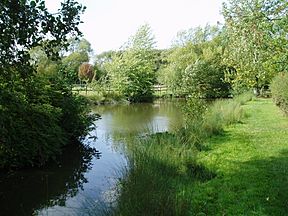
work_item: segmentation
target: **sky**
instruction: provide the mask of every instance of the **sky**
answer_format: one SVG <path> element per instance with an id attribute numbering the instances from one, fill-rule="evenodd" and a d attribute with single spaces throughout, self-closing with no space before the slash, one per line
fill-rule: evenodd
<path id="1" fill-rule="evenodd" d="M 156 40 L 157 48 L 169 48 L 173 40 L 176 36 L 177 32 L 199 26 L 204 26 L 208 23 L 213 25 L 218 21 L 222 23 L 223 19 L 220 12 L 223 0 L 78 0 L 78 2 L 88 7 L 80 19 L 84 22 L 80 26 L 80 30 L 84 33 L 84 38 L 88 40 L 91 44 L 95 54 L 110 50 L 117 50 L 126 42 L 130 36 L 134 35 L 139 27 L 146 23 L 150 25 Z M 60 6 L 61 0 L 46 0 L 46 5 L 51 12 L 57 10 Z"/>

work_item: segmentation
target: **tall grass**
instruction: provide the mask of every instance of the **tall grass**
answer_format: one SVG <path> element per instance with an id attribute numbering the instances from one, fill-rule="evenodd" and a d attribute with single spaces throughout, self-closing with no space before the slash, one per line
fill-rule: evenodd
<path id="1" fill-rule="evenodd" d="M 129 141 L 132 149 L 130 157 L 130 165 L 129 170 L 124 171 L 127 175 L 120 183 L 120 193 L 117 207 L 112 214 L 114 215 L 187 215 L 189 211 L 188 198 L 185 193 L 186 189 L 190 187 L 192 182 L 204 179 L 212 178 L 213 174 L 205 170 L 200 166 L 196 166 L 195 160 L 197 152 L 193 149 L 183 144 L 177 136 L 166 133 L 152 135 L 149 139 Z"/>
<path id="2" fill-rule="evenodd" d="M 131 138 L 127 141 L 128 156 L 130 164 L 127 170 L 123 170 L 125 177 L 119 181 L 119 191 L 118 204 L 109 215 L 163 215 L 167 216 L 172 215 L 193 215 L 191 204 L 191 200 L 193 196 L 193 188 L 199 182 L 205 182 L 216 176 L 214 173 L 196 162 L 199 149 L 199 145 L 203 144 L 206 137 L 221 133 L 225 125 L 239 122 L 244 115 L 241 106 L 242 102 L 249 100 L 252 97 L 242 97 L 231 100 L 220 100 L 215 102 L 207 108 L 203 101 L 190 101 L 185 109 L 186 123 L 183 128 L 172 134 L 167 132 L 154 134 L 143 139 Z"/>
<path id="3" fill-rule="evenodd" d="M 205 101 L 193 98 L 189 99 L 183 110 L 184 114 L 185 122 L 184 127 L 178 130 L 177 135 L 181 137 L 191 146 L 197 146 L 201 145 L 207 137 L 212 137 L 210 136 L 221 134 L 226 126 L 236 123 L 240 123 L 242 118 L 244 118 L 245 114 L 243 111 L 242 106 L 248 101 L 252 100 L 253 94 L 248 92 L 230 99 L 220 99 L 208 104 Z"/>
<path id="4" fill-rule="evenodd" d="M 242 106 L 253 98 L 253 94 L 248 92 L 246 93 L 245 93 L 228 100 L 218 100 L 212 103 L 212 104 L 208 109 L 205 115 L 205 119 L 203 123 L 203 129 L 205 132 L 206 136 L 210 136 L 222 133 L 225 126 L 232 125 L 230 124 L 240 123 L 241 121 L 245 116 Z"/>

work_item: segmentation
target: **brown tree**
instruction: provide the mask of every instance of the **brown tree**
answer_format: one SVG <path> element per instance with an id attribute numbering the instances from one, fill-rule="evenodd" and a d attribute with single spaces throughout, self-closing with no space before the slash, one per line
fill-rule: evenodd
<path id="1" fill-rule="evenodd" d="M 95 73 L 93 69 L 93 65 L 90 64 L 86 62 L 87 63 L 82 63 L 79 68 L 78 75 L 79 79 L 82 81 L 88 82 L 90 83 L 95 77 Z"/>

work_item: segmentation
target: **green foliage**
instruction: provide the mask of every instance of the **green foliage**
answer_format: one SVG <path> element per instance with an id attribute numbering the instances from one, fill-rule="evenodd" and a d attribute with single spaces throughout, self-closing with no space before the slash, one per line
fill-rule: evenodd
<path id="1" fill-rule="evenodd" d="M 231 0 L 226 4 L 224 4 L 223 12 L 225 19 L 225 38 L 226 42 L 225 57 L 225 63 L 236 69 L 233 73 L 229 73 L 227 74 L 234 88 L 250 88 L 252 87 L 259 90 L 271 82 L 271 80 L 275 74 L 275 72 L 281 72 L 287 68 L 287 50 L 288 46 L 287 41 L 287 18 L 288 6 L 286 0 L 243 0 L 239 1 Z"/>
<path id="2" fill-rule="evenodd" d="M 17 1 L 13 2 L 5 1 L 0 5 L 1 15 L 0 31 L 1 33 L 1 66 L 13 64 L 16 67 L 22 67 L 21 73 L 19 70 L 20 75 L 24 78 L 30 75 L 32 71 L 23 70 L 23 63 L 27 64 L 29 57 L 29 55 L 26 50 L 39 45 L 42 46 L 48 56 L 57 57 L 57 51 L 53 48 L 60 45 L 64 47 L 68 46 L 66 37 L 68 33 L 78 35 L 80 32 L 77 26 L 80 22 L 80 15 L 84 10 L 84 8 L 73 0 L 66 1 L 60 4 L 62 7 L 57 14 L 50 14 L 45 6 L 45 1 L 36 1 L 29 0 L 25 1 Z M 47 35 L 50 35 L 49 40 L 45 40 Z M 10 73 L 6 78 L 12 78 Z M 13 57 L 17 56 L 16 59 Z"/>
<path id="3" fill-rule="evenodd" d="M 223 44 L 220 28 L 215 26 L 207 26 L 204 28 L 189 29 L 189 31 L 180 33 L 177 41 L 174 47 L 166 54 L 168 63 L 166 66 L 162 67 L 159 73 L 159 81 L 173 89 L 173 93 L 176 95 L 189 95 L 198 96 L 204 98 L 208 98 L 227 97 L 230 93 L 230 84 L 225 81 L 225 73 L 227 66 L 223 64 L 222 60 Z"/>
<path id="4" fill-rule="evenodd" d="M 60 148 L 64 142 L 61 129 L 56 123 L 59 119 L 61 110 L 48 104 L 39 105 L 37 104 L 30 105 L 25 98 L 22 92 L 12 92 L 8 89 L 2 89 L 0 101 L 1 103 L 0 121 L 2 130 L 0 135 L 1 139 L 1 168 L 6 167 L 16 167 L 26 165 L 42 164 L 49 158 L 59 152 Z"/>
<path id="5" fill-rule="evenodd" d="M 184 127 L 179 129 L 177 135 L 183 138 L 183 143 L 189 144 L 189 145 L 198 149 L 201 149 L 203 143 L 207 138 L 217 134 L 221 134 L 226 126 L 233 124 L 238 123 L 245 117 L 245 113 L 243 111 L 242 106 L 252 99 L 252 93 L 245 93 L 232 99 L 224 99 L 226 100 L 219 99 L 210 103 L 202 99 L 194 98 L 189 98 L 187 102 L 182 109 L 184 114 L 184 118 L 185 122 Z"/>
<path id="6" fill-rule="evenodd" d="M 52 76 L 57 74 L 63 77 L 68 83 L 72 84 L 76 83 L 79 79 L 78 78 L 78 71 L 81 64 L 89 62 L 89 56 L 92 52 L 91 45 L 87 40 L 83 38 L 80 40 L 76 38 L 70 38 L 67 43 L 70 45 L 67 47 L 68 51 L 67 53 L 62 45 L 62 48 L 60 44 L 54 47 L 53 51 L 62 53 L 62 55 L 66 53 L 66 56 L 61 56 L 61 59 L 53 60 L 46 54 L 42 46 L 33 47 L 29 52 L 31 58 L 30 63 L 37 66 L 36 70 L 38 74 L 46 75 L 48 76 Z M 61 74 L 57 73 L 61 70 Z"/>
<path id="7" fill-rule="evenodd" d="M 105 69 L 105 65 L 112 61 L 113 56 L 115 55 L 115 51 L 107 51 L 105 52 L 104 52 L 95 56 L 94 69 L 95 67 L 96 73 L 96 80 L 105 81 L 106 81 L 107 77 L 107 72 L 108 74 L 106 67 Z"/>
<path id="8" fill-rule="evenodd" d="M 196 147 L 200 145 L 203 141 L 205 139 L 206 133 L 204 130 L 203 126 L 207 109 L 207 104 L 204 100 L 196 98 L 189 98 L 186 104 L 182 108 L 184 116 L 184 127 L 179 129 L 177 133 L 179 137 L 183 138 L 183 143 L 184 143 L 191 146 L 189 147 Z"/>
<path id="9" fill-rule="evenodd" d="M 272 95 L 273 99 L 277 106 L 279 106 L 287 115 L 288 113 L 288 74 L 286 73 L 280 73 L 274 78 L 271 85 Z"/>
<path id="10" fill-rule="evenodd" d="M 152 87 L 156 80 L 155 73 L 155 56 L 153 50 L 154 43 L 154 39 L 151 33 L 150 27 L 147 25 L 145 25 L 140 27 L 135 36 L 131 37 L 130 39 L 124 47 L 124 50 L 116 54 L 112 57 L 112 61 L 107 63 L 105 67 L 108 73 L 112 88 L 116 89 L 120 94 L 125 96 L 130 101 L 135 102 L 148 101 L 152 99 L 153 95 L 153 89 Z"/>
<path id="11" fill-rule="evenodd" d="M 83 63 L 88 62 L 89 62 L 89 55 L 92 51 L 91 49 L 91 45 L 88 41 L 83 38 L 83 39 L 80 40 L 72 39 L 70 41 L 69 51 L 72 52 L 67 56 L 62 59 L 61 69 L 61 73 L 63 73 L 63 75 L 70 84 L 76 83 L 79 79 L 78 78 L 78 74 L 79 68 Z"/>
<path id="12" fill-rule="evenodd" d="M 202 98 L 218 98 L 222 97 L 227 98 L 230 93 L 230 84 L 224 81 L 225 73 L 225 68 L 222 66 L 208 61 L 204 61 L 198 60 L 194 64 L 187 67 L 184 72 L 183 83 L 186 88 L 190 94 L 198 96 Z"/>
<path id="13" fill-rule="evenodd" d="M 1 157 L 0 168 L 12 168 L 24 166 L 38 166 L 43 164 L 61 152 L 63 146 L 71 139 L 76 139 L 86 134 L 88 127 L 91 123 L 94 117 L 87 117 L 88 111 L 83 100 L 77 96 L 72 95 L 71 91 L 58 84 L 58 86 L 47 86 L 46 81 L 39 77 L 35 82 L 33 89 L 29 89 L 29 100 L 23 92 L 18 92 L 12 91 L 8 88 L 2 89 L 2 93 L 0 98 L 1 110 L 0 119 L 2 129 L 0 134 L 1 140 Z"/>
<path id="14" fill-rule="evenodd" d="M 31 59 L 31 64 L 36 65 L 36 70 L 37 74 L 51 76 L 55 76 L 60 68 L 60 64 L 59 60 L 54 61 L 49 58 L 48 57 L 43 49 L 39 46 L 35 47 L 33 47 L 29 52 Z"/>
<path id="15" fill-rule="evenodd" d="M 61 152 L 63 146 L 72 138 L 78 138 L 86 133 L 94 117 L 88 117 L 88 111 L 85 105 L 86 102 L 71 93 L 71 89 L 62 78 L 62 76 L 56 77 L 60 73 L 55 74 L 57 70 L 51 72 L 44 68 L 45 72 L 35 75 L 36 69 L 34 63 L 38 64 L 38 70 L 41 71 L 45 66 L 40 70 L 39 64 L 48 65 L 52 64 L 52 60 L 58 59 L 58 55 L 59 47 L 68 47 L 67 36 L 69 34 L 79 35 L 80 33 L 77 26 L 80 22 L 80 15 L 85 9 L 73 0 L 68 0 L 61 4 L 62 7 L 57 14 L 50 14 L 45 7 L 45 1 L 5 1 L 1 3 L 0 8 L 2 12 L 0 18 L 0 30 L 1 34 L 0 59 L 0 129 L 0 168 L 11 168 L 27 166 L 39 166 L 44 164 L 48 160 L 53 158 Z M 34 55 L 35 58 L 31 59 L 29 54 Z M 49 38 L 45 37 L 49 34 Z"/>

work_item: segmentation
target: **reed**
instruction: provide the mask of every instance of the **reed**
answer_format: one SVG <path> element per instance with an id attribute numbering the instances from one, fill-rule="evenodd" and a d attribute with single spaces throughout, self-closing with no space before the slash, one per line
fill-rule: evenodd
<path id="1" fill-rule="evenodd" d="M 179 129 L 174 133 L 158 133 L 142 138 L 131 136 L 127 140 L 127 155 L 129 159 L 129 166 L 122 172 L 124 177 L 119 182 L 119 186 L 118 203 L 109 214 L 116 215 L 163 215 L 167 216 L 184 215 L 193 215 L 191 212 L 191 200 L 193 196 L 195 186 L 202 184 L 212 179 L 216 176 L 214 172 L 197 162 L 199 151 L 202 151 L 199 147 L 208 137 L 222 132 L 224 127 L 234 123 L 240 122 L 244 115 L 239 101 L 235 100 L 220 100 L 215 102 L 207 108 L 202 102 L 197 101 L 188 102 L 188 106 L 195 106 L 186 108 L 186 122 L 183 128 Z"/>

